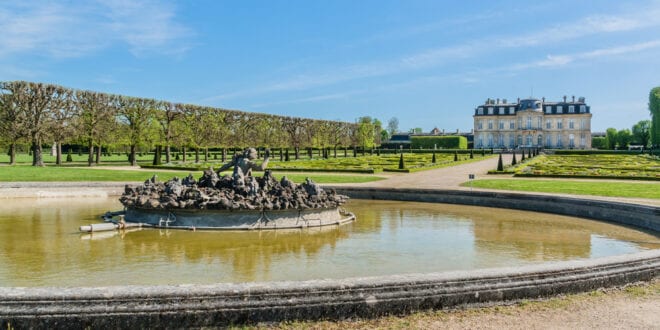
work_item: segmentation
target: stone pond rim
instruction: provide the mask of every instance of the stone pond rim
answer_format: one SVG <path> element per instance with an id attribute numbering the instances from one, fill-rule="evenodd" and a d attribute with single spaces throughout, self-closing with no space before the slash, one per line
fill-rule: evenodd
<path id="1" fill-rule="evenodd" d="M 340 319 L 357 316 L 366 317 L 404 313 L 420 310 L 480 305 L 524 299 L 534 299 L 568 293 L 582 292 L 656 278 L 660 269 L 660 248 L 639 253 L 587 260 L 577 260 L 518 267 L 422 274 L 413 274 L 311 281 L 200 285 L 92 287 L 78 288 L 0 288 L 0 326 L 25 327 L 147 327 L 230 325 L 305 319 Z M 335 187 L 337 192 L 356 198 L 460 204 L 536 211 L 581 217 L 637 227 L 660 235 L 660 207 L 567 197 L 514 193 L 451 190 Z"/>

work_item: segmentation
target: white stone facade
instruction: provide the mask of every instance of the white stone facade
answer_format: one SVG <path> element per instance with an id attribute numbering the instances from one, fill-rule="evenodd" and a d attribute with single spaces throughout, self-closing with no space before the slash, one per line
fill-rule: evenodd
<path id="1" fill-rule="evenodd" d="M 585 102 L 584 98 L 579 98 L 577 102 L 574 98 L 567 102 L 565 96 L 563 102 L 545 102 L 545 99 L 526 99 L 520 100 L 516 103 L 508 103 L 504 101 L 487 99 L 486 103 L 477 107 L 474 114 L 474 148 L 517 148 L 540 147 L 556 149 L 591 149 L 591 113 L 590 108 Z"/>

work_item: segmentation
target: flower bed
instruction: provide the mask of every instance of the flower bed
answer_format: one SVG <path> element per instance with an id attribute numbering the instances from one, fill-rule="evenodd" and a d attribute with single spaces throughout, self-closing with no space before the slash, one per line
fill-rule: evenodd
<path id="1" fill-rule="evenodd" d="M 562 177 L 603 178 L 637 179 L 654 180 L 660 180 L 660 159 L 646 155 L 634 155 L 594 154 L 592 155 L 545 155 L 535 158 L 534 160 L 516 168 L 515 173 L 516 176 L 539 176 Z"/>

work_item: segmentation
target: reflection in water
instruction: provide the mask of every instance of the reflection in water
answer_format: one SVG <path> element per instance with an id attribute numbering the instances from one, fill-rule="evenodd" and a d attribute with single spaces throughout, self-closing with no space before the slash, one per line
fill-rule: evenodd
<path id="1" fill-rule="evenodd" d="M 201 283 L 332 278 L 521 265 L 553 260 L 589 258 L 660 248 L 660 240 L 653 235 L 618 226 L 592 221 L 537 213 L 456 205 L 353 200 L 346 207 L 357 214 L 357 221 L 341 227 L 285 231 L 216 232 L 143 229 L 85 234 L 77 233 L 78 226 L 101 221 L 99 217 L 104 211 L 121 209 L 116 199 L 75 199 L 17 199 L 0 205 L 0 286 L 82 286 L 103 285 Z"/>

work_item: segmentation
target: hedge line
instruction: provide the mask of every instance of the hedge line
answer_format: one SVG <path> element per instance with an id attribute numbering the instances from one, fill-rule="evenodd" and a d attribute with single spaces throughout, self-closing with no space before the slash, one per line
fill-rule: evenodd
<path id="1" fill-rule="evenodd" d="M 468 142 L 466 137 L 460 136 L 410 136 L 411 146 L 413 149 L 418 148 L 423 148 L 432 149 L 436 147 L 444 149 L 467 149 Z"/>

